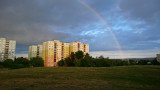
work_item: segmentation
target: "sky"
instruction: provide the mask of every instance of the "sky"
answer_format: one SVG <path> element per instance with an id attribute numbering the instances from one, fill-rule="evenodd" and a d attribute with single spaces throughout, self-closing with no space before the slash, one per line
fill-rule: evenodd
<path id="1" fill-rule="evenodd" d="M 59 40 L 65 42 L 70 42 L 79 41 L 83 43 L 86 43 L 90 45 L 90 54 L 94 57 L 102 55 L 105 57 L 116 58 L 136 58 L 151 57 L 155 57 L 157 53 L 160 53 L 160 0 L 0 0 L 0 37 L 2 37 L 13 40 L 16 40 L 17 43 L 16 48 L 16 56 L 27 56 L 29 44 L 30 45 L 42 44 L 44 41 L 53 40 Z M 107 25 L 106 27 L 105 22 Z"/>

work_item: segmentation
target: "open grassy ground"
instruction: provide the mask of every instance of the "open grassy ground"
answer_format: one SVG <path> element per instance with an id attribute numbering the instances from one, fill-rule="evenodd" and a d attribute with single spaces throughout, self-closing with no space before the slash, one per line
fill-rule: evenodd
<path id="1" fill-rule="evenodd" d="M 14 70 L 0 69 L 0 90 L 7 89 L 17 90 L 26 89 L 26 90 L 31 89 L 39 90 L 54 89 L 62 90 L 64 89 L 68 90 L 69 89 L 75 90 L 76 89 L 81 89 L 85 90 L 92 89 L 101 89 L 108 90 L 106 89 L 117 90 L 126 89 L 130 90 L 134 89 L 147 90 L 160 90 L 160 66 L 122 66 L 118 67 L 63 67 L 43 68 L 34 68 L 16 69 Z"/>

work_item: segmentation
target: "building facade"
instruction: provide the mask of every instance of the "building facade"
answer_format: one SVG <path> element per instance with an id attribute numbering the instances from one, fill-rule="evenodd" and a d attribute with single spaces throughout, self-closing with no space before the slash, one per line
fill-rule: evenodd
<path id="1" fill-rule="evenodd" d="M 61 52 L 62 54 L 61 48 L 62 50 L 62 45 L 60 41 L 56 40 L 52 41 L 48 41 L 43 43 L 43 50 L 42 48 L 43 53 L 42 51 L 43 57 L 42 57 L 44 61 L 44 66 L 49 67 L 51 67 L 56 66 L 58 61 L 61 60 L 62 56 Z"/>
<path id="2" fill-rule="evenodd" d="M 70 43 L 70 54 L 72 52 L 76 53 L 74 52 L 80 51 L 84 52 L 84 54 L 88 53 L 89 55 L 89 44 L 84 44 L 80 42 L 74 42 Z"/>
<path id="3" fill-rule="evenodd" d="M 42 57 L 42 45 L 31 45 L 33 46 L 29 46 L 28 58 L 30 59 L 34 57 Z"/>
<path id="4" fill-rule="evenodd" d="M 0 38 L 0 61 L 7 60 L 5 59 L 10 59 L 14 60 L 15 56 L 16 42 L 17 41 L 11 40 L 7 40 L 4 38 Z"/>
<path id="5" fill-rule="evenodd" d="M 160 54 L 157 54 L 157 60 L 160 64 Z"/>
<path id="6" fill-rule="evenodd" d="M 57 66 L 59 61 L 60 60 L 64 59 L 70 56 L 71 52 L 75 52 L 79 51 L 79 50 L 84 52 L 84 54 L 89 53 L 89 46 L 88 44 L 84 44 L 80 42 L 76 42 L 68 43 L 61 42 L 57 40 L 53 40 L 55 41 L 51 41 L 43 42 L 42 57 L 44 61 L 44 66 L 46 67 L 50 67 Z"/>
<path id="7" fill-rule="evenodd" d="M 66 43 L 62 42 L 62 50 L 61 48 L 62 54 L 61 53 L 62 57 L 61 59 L 64 59 L 70 56 L 70 43 Z"/>

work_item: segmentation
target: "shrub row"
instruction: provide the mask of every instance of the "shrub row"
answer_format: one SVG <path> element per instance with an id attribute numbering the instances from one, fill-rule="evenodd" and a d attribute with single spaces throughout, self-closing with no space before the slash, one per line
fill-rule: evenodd
<path id="1" fill-rule="evenodd" d="M 44 66 L 44 62 L 42 58 L 38 57 L 32 58 L 29 60 L 25 58 L 21 57 L 17 58 L 14 59 L 16 60 L 9 59 L 5 60 L 2 62 L 0 62 L 0 66 L 2 69 L 2 67 L 6 68 L 15 69 L 21 68 L 34 67 L 43 67 Z"/>

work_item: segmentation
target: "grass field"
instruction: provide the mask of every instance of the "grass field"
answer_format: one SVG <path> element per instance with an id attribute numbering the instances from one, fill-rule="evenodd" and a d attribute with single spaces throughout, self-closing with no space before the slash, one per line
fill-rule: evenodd
<path id="1" fill-rule="evenodd" d="M 91 89 L 116 90 L 126 89 L 129 90 L 137 89 L 142 90 L 160 90 L 160 66 L 118 66 L 116 67 L 63 67 L 43 68 L 34 68 L 16 69 L 14 70 L 0 69 L 0 90 L 6 89 L 19 90 L 26 90 L 31 89 L 38 90 L 55 89 L 62 90 L 64 89 L 66 90 L 73 89 L 71 90 L 80 89 L 86 90 Z"/>

